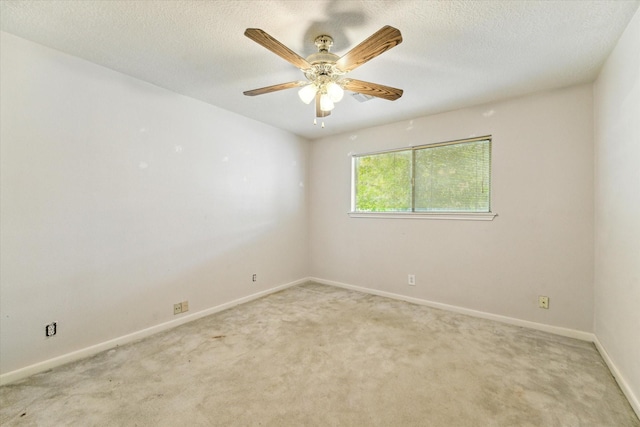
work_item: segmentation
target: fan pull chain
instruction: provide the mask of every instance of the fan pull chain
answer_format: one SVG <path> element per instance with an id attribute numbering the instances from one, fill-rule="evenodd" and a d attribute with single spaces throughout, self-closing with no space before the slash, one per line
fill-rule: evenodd
<path id="1" fill-rule="evenodd" d="M 323 120 L 321 123 L 321 128 L 325 128 L 325 124 Z M 315 125 L 317 125 L 317 119 L 314 118 L 313 123 Z"/>

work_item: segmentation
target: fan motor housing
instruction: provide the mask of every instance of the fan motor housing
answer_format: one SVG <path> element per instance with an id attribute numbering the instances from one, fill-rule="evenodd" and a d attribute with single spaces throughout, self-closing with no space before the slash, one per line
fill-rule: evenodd
<path id="1" fill-rule="evenodd" d="M 338 56 L 332 53 L 328 52 L 319 52 L 311 55 L 306 58 L 308 62 L 313 65 L 325 63 L 334 64 L 339 58 Z"/>
<path id="2" fill-rule="evenodd" d="M 321 75 L 330 80 L 335 80 L 336 77 L 344 74 L 334 66 L 339 58 L 339 56 L 328 51 L 333 46 L 333 39 L 327 35 L 321 35 L 315 38 L 315 44 L 318 48 L 318 52 L 310 55 L 305 59 L 312 65 L 311 69 L 305 71 L 305 76 L 311 81 L 317 80 Z"/>
<path id="3" fill-rule="evenodd" d="M 325 35 L 321 35 L 315 38 L 315 44 L 318 48 L 318 52 L 311 55 L 307 57 L 307 61 L 311 64 L 314 65 L 326 63 L 334 65 L 339 58 L 336 54 L 328 52 L 333 45 L 333 40 L 331 36 Z"/>

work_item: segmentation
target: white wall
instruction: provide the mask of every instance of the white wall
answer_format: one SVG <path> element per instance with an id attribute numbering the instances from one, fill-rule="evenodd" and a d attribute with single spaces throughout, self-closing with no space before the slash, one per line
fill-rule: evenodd
<path id="1" fill-rule="evenodd" d="M 595 177 L 595 335 L 619 372 L 614 372 L 638 414 L 640 414 L 640 74 L 640 12 L 637 12 L 604 66 L 594 86 L 595 115 L 595 154 L 596 158 Z"/>
<path id="2" fill-rule="evenodd" d="M 307 198 L 308 142 L 282 131 L 2 32 L 1 37 L 1 158 L 0 373 L 5 373 L 175 319 L 172 311 L 173 303 L 188 300 L 193 313 L 306 277 L 308 269 Z M 58 321 L 58 335 L 45 340 L 44 324 Z M 251 283 L 251 273 L 258 273 L 258 283 Z"/>
<path id="3" fill-rule="evenodd" d="M 314 277 L 406 296 L 584 332 L 592 332 L 593 306 L 593 182 L 592 97 L 591 84 L 574 87 L 363 130 L 315 141 L 312 145 L 310 180 L 312 197 L 310 211 L 310 272 Z M 500 215 L 490 222 L 476 221 L 350 218 L 350 154 L 458 139 L 493 134 L 493 211 Z M 550 310 L 537 308 L 537 295 L 550 296 Z M 407 286 L 408 273 L 416 275 L 416 287 Z"/>

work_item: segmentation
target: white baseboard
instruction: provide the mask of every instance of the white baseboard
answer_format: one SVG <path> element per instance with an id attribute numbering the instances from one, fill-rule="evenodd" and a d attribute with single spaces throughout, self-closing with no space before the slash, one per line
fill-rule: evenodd
<path id="1" fill-rule="evenodd" d="M 638 418 L 640 418 L 640 401 L 622 375 L 604 347 L 595 334 L 594 337 L 594 343 L 596 347 L 618 384 L 623 393 L 626 397 Z"/>
<path id="2" fill-rule="evenodd" d="M 311 276 L 308 280 L 323 284 L 334 286 L 380 296 L 413 303 L 480 318 L 497 321 L 503 323 L 514 325 L 542 331 L 590 342 L 594 342 L 594 336 L 592 333 L 555 326 L 538 323 L 485 312 L 431 301 L 383 291 L 317 278 Z"/>
<path id="3" fill-rule="evenodd" d="M 253 294 L 170 321 L 76 351 L 0 375 L 0 385 L 12 383 L 41 372 L 84 358 L 92 356 L 106 350 L 132 342 L 201 318 L 265 296 L 309 281 L 413 303 L 476 317 L 529 328 L 572 338 L 593 342 L 636 413 L 640 419 L 640 402 L 631 389 L 602 345 L 594 334 L 582 331 L 542 324 L 465 308 L 421 299 L 407 296 L 314 277 L 307 277 Z"/>
<path id="4" fill-rule="evenodd" d="M 204 317 L 265 296 L 308 281 L 307 277 L 296 281 L 281 285 L 213 307 L 197 312 L 126 335 L 66 354 L 0 375 L 0 385 L 3 385 L 15 382 L 35 374 L 49 370 L 53 368 L 97 354 L 103 351 L 111 349 L 152 335 Z"/>

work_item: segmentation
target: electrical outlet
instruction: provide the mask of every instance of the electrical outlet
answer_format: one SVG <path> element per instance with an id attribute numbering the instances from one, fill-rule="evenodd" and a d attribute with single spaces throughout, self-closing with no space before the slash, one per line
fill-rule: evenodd
<path id="1" fill-rule="evenodd" d="M 179 314 L 183 311 L 182 307 L 182 304 L 180 303 L 176 303 L 178 304 L 174 304 L 173 309 L 174 316 L 175 315 Z"/>
<path id="2" fill-rule="evenodd" d="M 539 308 L 548 309 L 549 309 L 549 297 L 547 296 L 539 296 L 538 300 L 539 306 Z"/>
<path id="3" fill-rule="evenodd" d="M 189 305 L 188 301 L 183 301 L 181 304 L 181 311 L 183 312 L 187 312 L 189 309 Z"/>
<path id="4" fill-rule="evenodd" d="M 252 281 L 255 282 L 257 281 L 257 274 L 253 274 L 252 277 Z"/>
<path id="5" fill-rule="evenodd" d="M 408 285 L 413 286 L 415 286 L 415 275 L 413 274 L 409 274 L 408 277 Z"/>
<path id="6" fill-rule="evenodd" d="M 56 335 L 57 329 L 57 322 L 52 322 L 52 323 L 45 325 L 45 335 L 46 337 L 50 337 Z"/>

